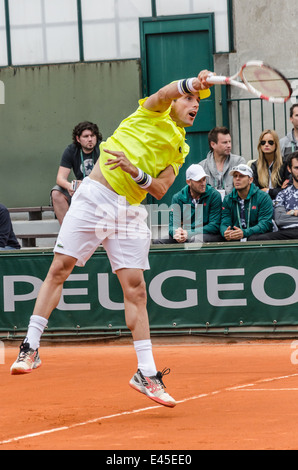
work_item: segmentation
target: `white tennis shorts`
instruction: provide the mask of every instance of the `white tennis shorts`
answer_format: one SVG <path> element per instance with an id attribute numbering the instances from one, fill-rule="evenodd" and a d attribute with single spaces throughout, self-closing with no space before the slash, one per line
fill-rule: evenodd
<path id="1" fill-rule="evenodd" d="M 148 256 L 151 238 L 151 233 L 146 223 L 147 212 L 144 206 L 131 206 L 125 198 L 110 190 L 98 182 L 86 177 L 72 198 L 71 205 L 64 219 L 55 245 L 54 252 L 67 255 L 77 259 L 76 266 L 84 266 L 97 248 L 102 244 L 107 253 L 113 272 L 123 268 L 138 268 L 144 270 L 149 269 Z"/>

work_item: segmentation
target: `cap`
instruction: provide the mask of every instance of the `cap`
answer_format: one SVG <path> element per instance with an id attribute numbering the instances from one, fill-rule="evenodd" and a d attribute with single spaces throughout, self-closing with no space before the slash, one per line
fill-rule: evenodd
<path id="1" fill-rule="evenodd" d="M 209 88 L 202 90 L 199 91 L 200 100 L 202 100 L 208 98 L 211 94 L 211 92 Z M 173 80 L 175 81 L 171 82 L 172 83 L 178 83 L 178 80 Z"/>
<path id="2" fill-rule="evenodd" d="M 202 166 L 198 164 L 192 164 L 186 171 L 186 180 L 191 180 L 198 181 L 207 176 L 210 176 L 206 174 Z"/>
<path id="3" fill-rule="evenodd" d="M 242 174 L 243 175 L 250 176 L 248 177 L 253 177 L 253 173 L 251 168 L 249 166 L 244 164 L 239 164 L 241 165 L 236 166 L 235 165 L 229 173 L 230 175 L 234 175 L 235 172 L 238 172 Z"/>
<path id="4" fill-rule="evenodd" d="M 200 100 L 207 98 L 211 95 L 211 92 L 209 88 L 208 89 L 200 90 L 199 95 L 200 96 Z"/>

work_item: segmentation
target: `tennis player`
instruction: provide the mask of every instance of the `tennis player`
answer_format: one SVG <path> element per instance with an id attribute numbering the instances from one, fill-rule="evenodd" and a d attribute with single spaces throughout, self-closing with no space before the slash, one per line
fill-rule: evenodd
<path id="1" fill-rule="evenodd" d="M 75 265 L 83 267 L 99 245 L 103 245 L 109 258 L 113 272 L 118 276 L 124 296 L 126 326 L 131 330 L 138 363 L 138 370 L 129 383 L 132 388 L 146 395 L 157 403 L 170 407 L 176 406 L 176 402 L 164 389 L 163 377 L 169 370 L 157 371 L 153 356 L 146 302 L 146 287 L 143 275 L 144 270 L 149 269 L 148 256 L 151 238 L 146 222 L 147 213 L 141 203 L 148 193 L 157 199 L 161 199 L 174 181 L 189 151 L 189 147 L 185 141 L 185 127 L 192 126 L 197 115 L 200 100 L 210 96 L 209 85 L 206 80 L 210 71 L 204 70 L 196 77 L 170 83 L 151 96 L 140 100 L 138 109 L 121 123 L 112 136 L 100 144 L 100 158 L 89 176 L 84 179 L 74 196 L 70 208 L 65 217 L 58 236 L 54 250 L 54 258 L 46 278 L 39 292 L 26 336 L 20 347 L 20 352 L 17 359 L 11 368 L 11 374 L 26 374 L 39 367 L 41 363 L 38 350 L 41 336 L 47 324 L 51 313 L 59 303 L 64 282 L 71 273 Z"/>

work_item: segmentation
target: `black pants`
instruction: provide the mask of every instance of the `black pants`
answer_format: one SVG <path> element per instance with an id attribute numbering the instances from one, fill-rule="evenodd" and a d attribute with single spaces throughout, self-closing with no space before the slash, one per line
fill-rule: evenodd
<path id="1" fill-rule="evenodd" d="M 209 242 L 222 242 L 226 240 L 219 234 L 200 234 L 198 242 L 208 243 Z M 179 243 L 170 235 L 167 237 L 169 238 L 152 240 L 153 245 L 154 244 L 174 244 Z M 190 243 L 193 241 L 188 239 L 186 243 Z"/>
<path id="2" fill-rule="evenodd" d="M 254 235 L 248 238 L 248 241 L 267 240 L 284 240 L 297 239 L 298 241 L 298 227 L 294 228 L 282 229 L 275 232 L 271 232 L 262 234 Z"/>

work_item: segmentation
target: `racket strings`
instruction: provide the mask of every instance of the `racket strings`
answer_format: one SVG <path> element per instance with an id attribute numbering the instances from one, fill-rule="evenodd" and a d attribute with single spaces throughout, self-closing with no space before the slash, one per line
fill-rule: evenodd
<path id="1" fill-rule="evenodd" d="M 245 82 L 256 90 L 263 95 L 270 97 L 277 98 L 282 98 L 287 99 L 291 94 L 291 89 L 289 84 L 285 78 L 281 76 L 278 72 L 268 67 L 263 65 L 264 66 L 247 66 L 243 71 L 243 78 Z"/>

